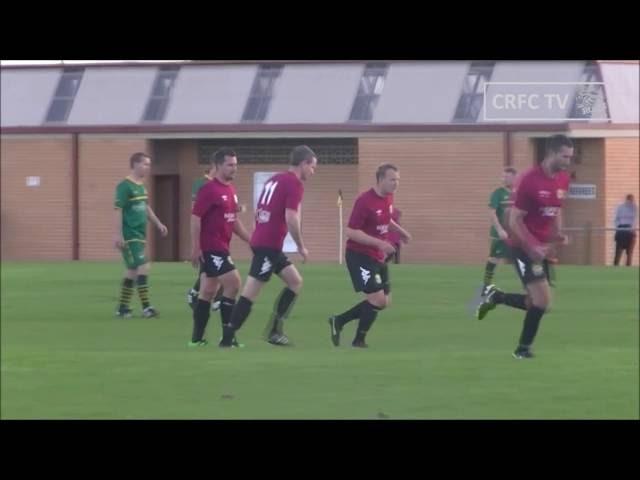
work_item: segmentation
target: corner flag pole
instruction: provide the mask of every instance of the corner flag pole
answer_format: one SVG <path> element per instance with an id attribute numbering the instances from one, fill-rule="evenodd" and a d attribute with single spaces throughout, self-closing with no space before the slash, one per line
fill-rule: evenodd
<path id="1" fill-rule="evenodd" d="M 338 262 L 341 266 L 343 262 L 343 223 L 342 192 L 340 188 L 338 191 L 338 198 L 337 203 L 339 214 L 339 232 L 338 239 L 339 243 L 338 254 Z"/>

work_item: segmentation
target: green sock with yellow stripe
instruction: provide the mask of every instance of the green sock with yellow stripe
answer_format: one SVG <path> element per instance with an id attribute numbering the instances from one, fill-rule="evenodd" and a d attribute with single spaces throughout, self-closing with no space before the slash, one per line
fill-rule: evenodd
<path id="1" fill-rule="evenodd" d="M 137 280 L 137 286 L 138 292 L 142 305 L 143 309 L 144 309 L 150 306 L 149 295 L 149 288 L 147 282 L 147 275 L 138 275 Z"/>
<path id="2" fill-rule="evenodd" d="M 483 282 L 485 288 L 492 283 L 492 281 L 496 267 L 496 264 L 493 263 L 488 261 L 486 264 Z"/>
<path id="3" fill-rule="evenodd" d="M 119 309 L 120 311 L 129 309 L 131 298 L 133 294 L 133 290 L 134 282 L 132 279 L 126 278 L 123 281 L 121 288 L 120 300 Z"/>

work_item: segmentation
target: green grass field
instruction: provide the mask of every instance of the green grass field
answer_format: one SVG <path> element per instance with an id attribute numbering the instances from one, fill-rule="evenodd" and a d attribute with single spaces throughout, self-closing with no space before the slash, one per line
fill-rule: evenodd
<path id="1" fill-rule="evenodd" d="M 287 332 L 296 344 L 295 348 L 276 348 L 262 341 L 260 336 L 281 282 L 271 281 L 239 335 L 245 349 L 220 350 L 215 345 L 220 334 L 219 314 L 212 315 L 207 335 L 215 344 L 201 349 L 187 349 L 192 321 L 184 296 L 195 276 L 188 264 L 154 264 L 150 278 L 152 302 L 162 314 L 159 319 L 114 319 L 121 266 L 114 263 L 2 263 L 1 344 L 1 418 L 92 419 L 488 419 L 639 419 L 638 268 L 559 267 L 554 310 L 544 317 L 535 347 L 537 358 L 525 362 L 511 358 L 522 324 L 523 312 L 500 307 L 480 323 L 469 316 L 466 305 L 482 277 L 481 267 L 402 265 L 392 267 L 393 306 L 380 314 L 368 338 L 369 350 L 351 349 L 350 344 L 356 322 L 347 325 L 340 349 L 331 345 L 326 317 L 350 307 L 358 298 L 353 292 L 344 268 L 337 265 L 301 265 L 306 286 L 288 321 Z M 496 283 L 507 290 L 521 290 L 511 265 L 497 268 Z M 135 313 L 140 314 L 138 299 L 134 297 Z M 239 265 L 244 279 L 247 263 Z"/>

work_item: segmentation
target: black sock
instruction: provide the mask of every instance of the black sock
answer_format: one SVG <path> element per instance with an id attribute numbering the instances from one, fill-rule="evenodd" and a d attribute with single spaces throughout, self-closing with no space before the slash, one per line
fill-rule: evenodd
<path id="1" fill-rule="evenodd" d="M 521 334 L 519 348 L 524 349 L 529 348 L 533 342 L 535 338 L 541 319 L 546 310 L 532 305 L 527 311 L 524 321 L 523 329 Z"/>
<path id="2" fill-rule="evenodd" d="M 192 342 L 197 342 L 203 340 L 204 333 L 209 319 L 211 304 L 205 300 L 199 299 L 194 309 L 193 314 L 193 322 Z"/>
<path id="3" fill-rule="evenodd" d="M 290 311 L 297 296 L 296 293 L 287 287 L 285 287 L 278 296 L 274 305 L 274 310 L 272 314 L 270 322 L 271 328 L 270 335 L 280 331 L 282 321 L 287 318 Z"/>
<path id="4" fill-rule="evenodd" d="M 137 285 L 138 293 L 144 310 L 150 306 L 149 295 L 149 290 L 147 282 L 147 275 L 138 275 L 137 280 Z"/>
<path id="5" fill-rule="evenodd" d="M 526 295 L 520 294 L 505 293 L 501 291 L 497 290 L 494 295 L 493 298 L 494 303 L 499 304 L 503 304 L 515 308 L 523 310 L 527 310 L 526 299 Z"/>
<path id="6" fill-rule="evenodd" d="M 193 291 L 198 292 L 199 292 L 200 288 L 200 275 L 199 273 L 197 279 L 192 288 Z"/>
<path id="7" fill-rule="evenodd" d="M 365 300 L 354 306 L 350 309 L 340 314 L 335 316 L 336 322 L 340 328 L 342 327 L 350 321 L 360 317 L 361 309 L 365 303 L 369 303 Z"/>
<path id="8" fill-rule="evenodd" d="M 121 289 L 119 309 L 121 311 L 129 308 L 130 301 L 133 293 L 134 279 L 124 278 Z"/>
<path id="9" fill-rule="evenodd" d="M 491 262 L 487 262 L 485 267 L 484 280 L 484 285 L 485 287 L 491 284 L 496 266 L 496 264 Z"/>
<path id="10" fill-rule="evenodd" d="M 364 341 L 366 335 L 376 318 L 378 313 L 381 309 L 373 305 L 366 300 L 361 308 L 360 314 L 360 318 L 354 342 Z"/>
<path id="11" fill-rule="evenodd" d="M 226 344 L 230 344 L 234 337 L 236 331 L 239 330 L 251 312 L 252 304 L 251 300 L 241 295 L 233 308 L 229 324 L 223 327 L 223 338 L 222 342 Z"/>
<path id="12" fill-rule="evenodd" d="M 233 309 L 236 303 L 234 299 L 222 296 L 220 299 L 220 310 L 222 327 L 230 325 Z"/>

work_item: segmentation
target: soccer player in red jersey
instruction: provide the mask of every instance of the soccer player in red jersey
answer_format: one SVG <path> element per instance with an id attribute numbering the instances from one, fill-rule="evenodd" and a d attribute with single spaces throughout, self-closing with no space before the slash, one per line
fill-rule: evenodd
<path id="1" fill-rule="evenodd" d="M 554 135 L 546 140 L 545 157 L 541 164 L 524 173 L 517 183 L 514 190 L 514 203 L 509 215 L 510 241 L 512 248 L 512 259 L 518 275 L 527 291 L 527 295 L 521 294 L 504 293 L 491 284 L 484 299 L 477 309 L 477 318 L 481 319 L 498 304 L 503 304 L 526 311 L 525 319 L 519 344 L 513 354 L 516 359 L 528 359 L 534 356 L 531 350 L 541 319 L 551 302 L 551 292 L 549 280 L 549 261 L 555 244 L 568 244 L 568 237 L 560 233 L 560 218 L 561 210 L 569 185 L 569 177 L 566 171 L 570 164 L 574 149 L 572 141 L 564 135 Z"/>
<path id="2" fill-rule="evenodd" d="M 238 201 L 235 188 L 232 182 L 237 170 L 237 156 L 232 149 L 222 148 L 214 154 L 215 176 L 198 191 L 192 211 L 191 222 L 192 251 L 191 258 L 193 266 L 202 270 L 206 276 L 199 292 L 197 303 L 194 308 L 193 317 L 194 324 L 190 346 L 201 346 L 209 343 L 203 338 L 209 318 L 212 300 L 220 285 L 223 290 L 220 308 L 222 325 L 229 323 L 241 282 L 240 276 L 230 256 L 229 246 L 233 232 L 244 241 L 249 242 L 249 234 L 237 216 Z M 231 342 L 236 346 L 240 346 L 234 336 Z"/>
<path id="3" fill-rule="evenodd" d="M 342 314 L 329 317 L 330 332 L 332 341 L 335 346 L 339 345 L 341 331 L 346 323 L 357 318 L 359 322 L 352 347 L 367 348 L 365 338 L 379 311 L 389 305 L 391 287 L 389 279 L 388 265 L 384 260 L 396 251 L 395 247 L 390 243 L 389 232 L 394 231 L 398 233 L 402 241 L 409 242 L 411 235 L 392 219 L 393 209 L 393 195 L 399 184 L 398 168 L 391 164 L 383 164 L 376 171 L 376 186 L 360 194 L 355 201 L 346 232 L 348 239 L 346 246 L 345 259 L 355 292 L 364 292 L 365 299 Z"/>
<path id="4" fill-rule="evenodd" d="M 304 243 L 300 226 L 300 207 L 304 191 L 303 182 L 307 181 L 314 174 L 317 164 L 316 154 L 308 146 L 302 145 L 292 149 L 289 170 L 272 176 L 265 184 L 258 200 L 255 217 L 255 229 L 251 238 L 250 245 L 254 254 L 247 279 L 240 297 L 233 311 L 230 322 L 225 325 L 220 347 L 231 347 L 234 334 L 242 325 L 250 314 L 252 306 L 266 282 L 270 280 L 273 273 L 279 276 L 286 285 L 278 296 L 266 332 L 267 341 L 274 345 L 283 346 L 290 345 L 290 341 L 283 331 L 283 325 L 302 286 L 302 277 L 296 268 L 283 253 L 283 243 L 288 231 L 292 236 L 304 263 L 308 258 L 309 253 Z"/>

